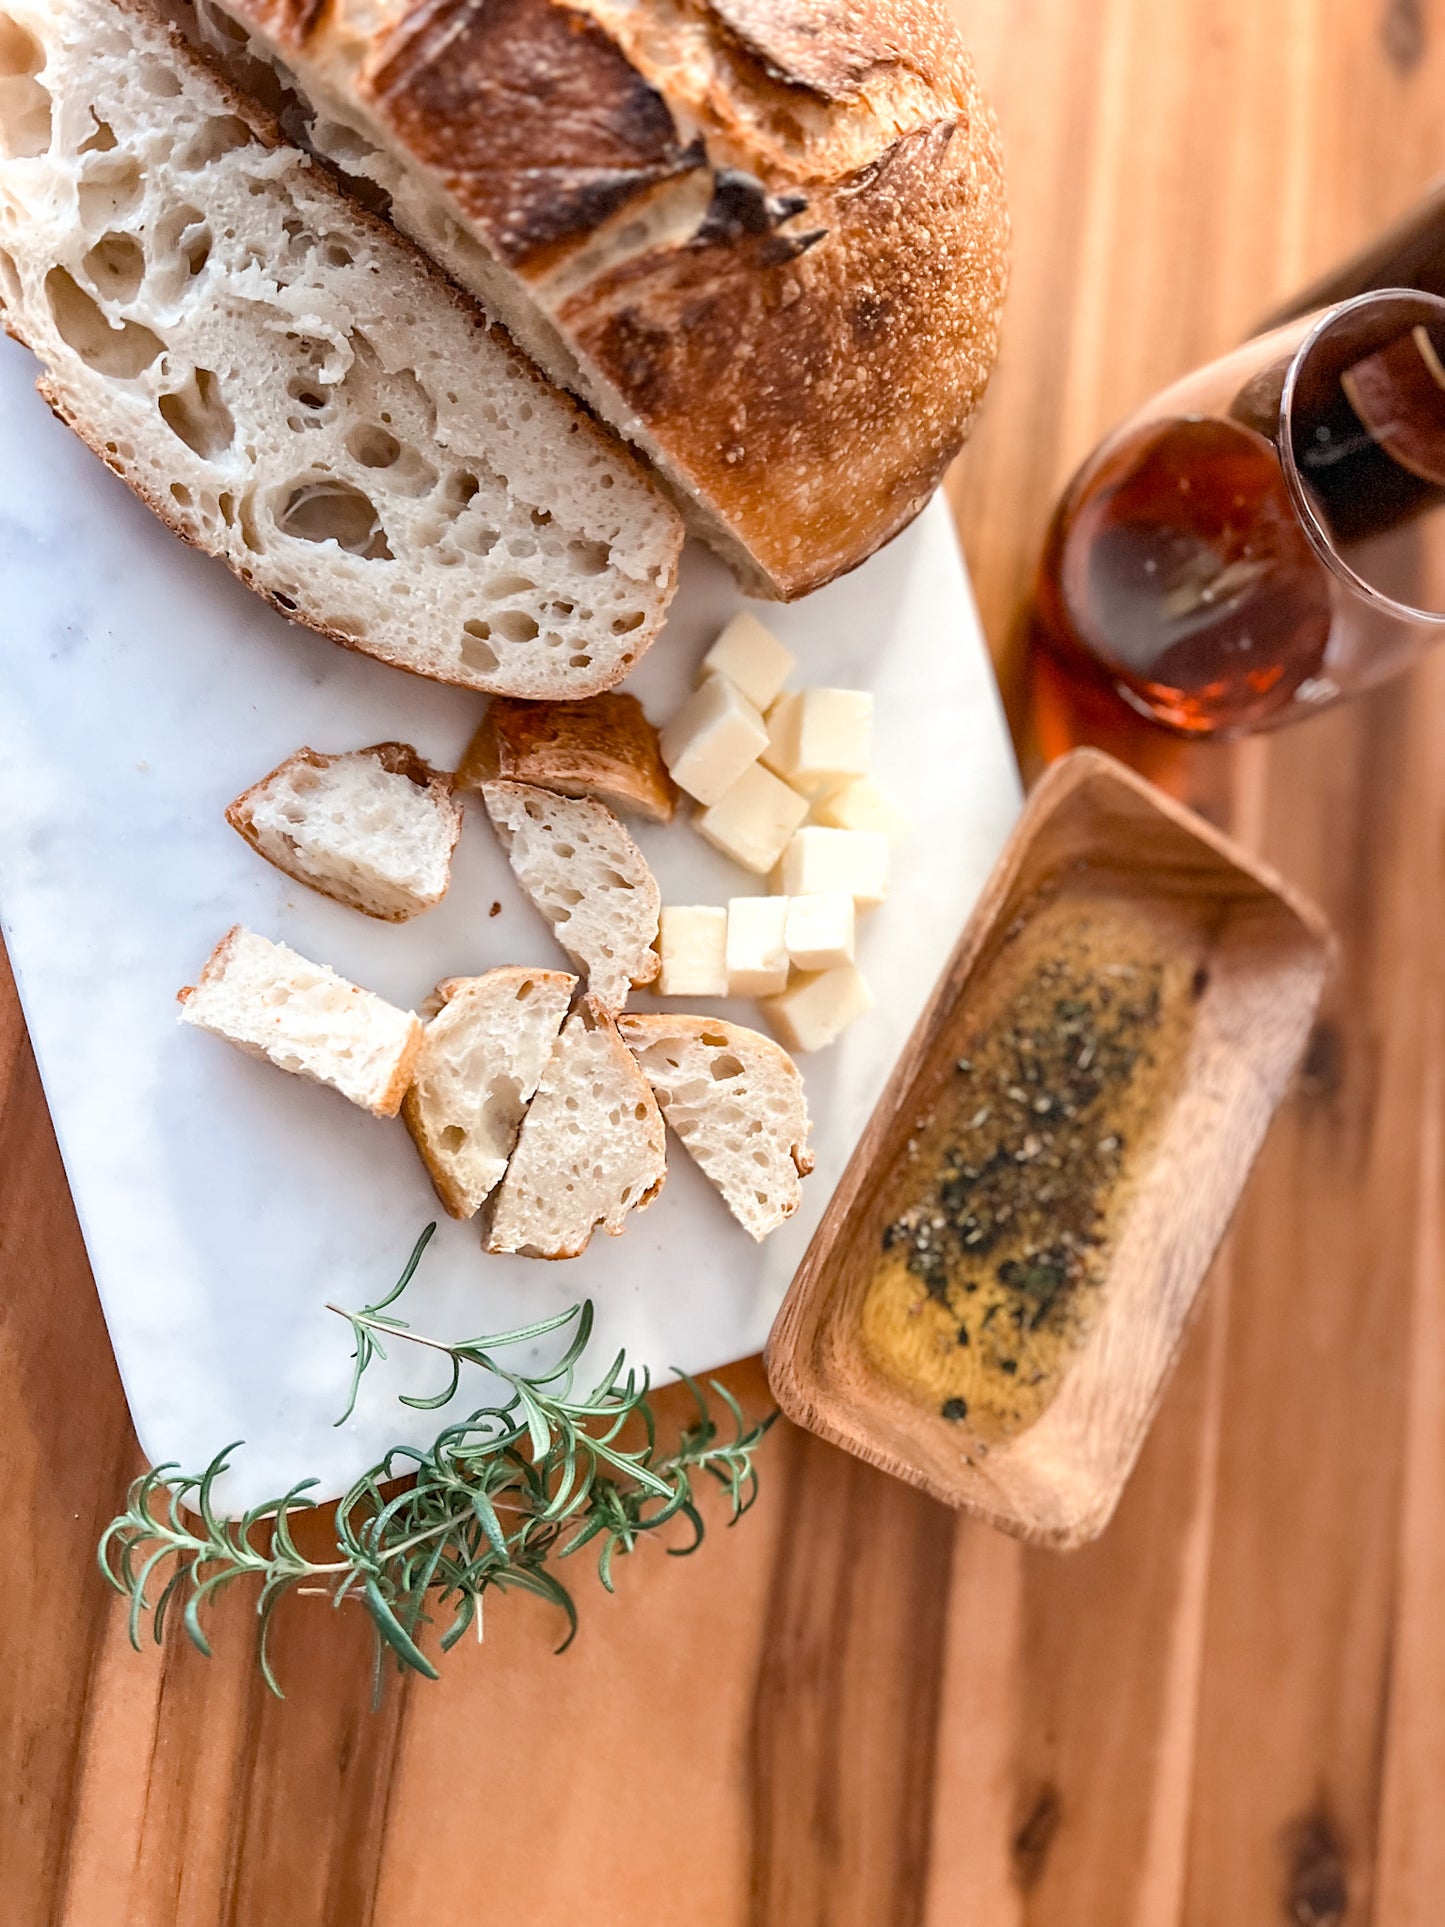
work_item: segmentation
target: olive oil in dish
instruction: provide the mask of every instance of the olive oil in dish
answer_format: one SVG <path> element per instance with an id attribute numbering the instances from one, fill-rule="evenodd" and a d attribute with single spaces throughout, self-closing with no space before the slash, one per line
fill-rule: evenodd
<path id="1" fill-rule="evenodd" d="M 1156 900 L 1146 911 L 1123 886 L 1078 872 L 1049 887 L 1015 922 L 977 987 L 961 1055 L 885 1181 L 889 1215 L 862 1308 L 862 1345 L 874 1368 L 908 1397 L 956 1422 L 982 1445 L 1012 1437 L 1032 1425 L 1051 1402 L 1097 1314 L 1114 1236 L 1180 1081 L 1196 1002 L 1208 983 L 1200 952 L 1171 929 Z"/>

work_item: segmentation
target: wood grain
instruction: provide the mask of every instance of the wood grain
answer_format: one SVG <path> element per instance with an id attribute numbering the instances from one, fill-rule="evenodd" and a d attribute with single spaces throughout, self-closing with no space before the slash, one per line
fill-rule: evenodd
<path id="1" fill-rule="evenodd" d="M 785 1927 L 1437 1927 L 1445 1886 L 1439 1792 L 1445 1756 L 1442 1236 L 1445 655 L 1367 701 L 1271 741 L 1213 753 L 1130 736 L 1122 745 L 1321 902 L 1344 940 L 1344 961 L 1300 1081 L 1272 1135 L 1139 1468 L 1105 1538 L 1067 1560 L 1005 1542 L 807 1437 L 781 1432 L 768 1451 L 760 1510 L 691 1563 L 639 1555 L 564 1659 L 541 1607 L 504 1605 L 437 1687 L 420 1681 L 367 1714 L 364 1628 L 299 1601 L 277 1627 L 289 1703 L 269 1704 L 251 1670 L 246 1602 L 222 1607 L 212 1663 L 180 1645 L 136 1659 L 89 1559 L 135 1456 L 37 1080 L 7 982 L 0 986 L 0 1498 L 10 1552 L 0 1693 L 0 1922 L 5 1927 L 412 1927 L 417 1920 Z M 1020 614 L 1052 495 L 1102 430 L 1365 242 L 1445 168 L 1445 46 L 1437 8 L 1375 0 L 955 0 L 1002 113 L 1011 170 L 1017 257 L 1004 360 L 984 420 L 952 487 L 986 623 L 1014 690 Z M 765 1396 L 756 1364 L 729 1376 L 755 1407 Z"/>

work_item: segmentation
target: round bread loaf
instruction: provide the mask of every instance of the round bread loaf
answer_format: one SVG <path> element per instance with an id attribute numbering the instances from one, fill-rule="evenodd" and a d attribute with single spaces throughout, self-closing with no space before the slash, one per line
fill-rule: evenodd
<path id="1" fill-rule="evenodd" d="M 543 367 L 647 453 L 690 517 L 757 592 L 790 599 L 857 565 L 920 511 L 963 441 L 993 366 L 1006 274 L 1007 223 L 997 131 L 955 27 L 936 0 L 227 0 L 223 4 L 294 77 L 309 103 L 316 146 L 387 190 L 394 219 L 488 304 Z"/>

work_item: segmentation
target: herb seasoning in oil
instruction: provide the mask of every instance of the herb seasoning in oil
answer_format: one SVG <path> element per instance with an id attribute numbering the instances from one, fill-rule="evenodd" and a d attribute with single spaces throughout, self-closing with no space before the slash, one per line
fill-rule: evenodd
<path id="1" fill-rule="evenodd" d="M 1070 1354 L 1085 1337 L 1107 1266 L 1114 1226 L 1178 1082 L 1202 974 L 1188 950 L 1122 892 L 1077 877 L 1028 908 L 970 993 L 969 1019 L 954 1072 L 887 1182 L 889 1219 L 863 1309 L 863 1341 L 875 1365 L 906 1392 L 962 1424 L 981 1442 L 1009 1437 L 1035 1421 L 1058 1390 Z"/>

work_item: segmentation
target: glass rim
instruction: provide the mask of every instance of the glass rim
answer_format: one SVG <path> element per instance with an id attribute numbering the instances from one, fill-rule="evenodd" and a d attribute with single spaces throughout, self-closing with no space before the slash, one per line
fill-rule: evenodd
<path id="1" fill-rule="evenodd" d="M 1445 330 L 1445 299 L 1420 289 L 1402 287 L 1372 290 L 1319 312 L 1291 357 L 1281 392 L 1277 454 L 1306 537 L 1322 562 L 1356 595 L 1379 611 L 1395 619 L 1435 628 L 1445 628 L 1445 610 L 1427 610 L 1396 600 L 1364 579 L 1344 558 L 1323 521 L 1296 461 L 1293 430 L 1295 399 L 1299 378 L 1310 356 L 1327 334 L 1347 315 L 1391 301 L 1404 300 L 1433 310 Z"/>

